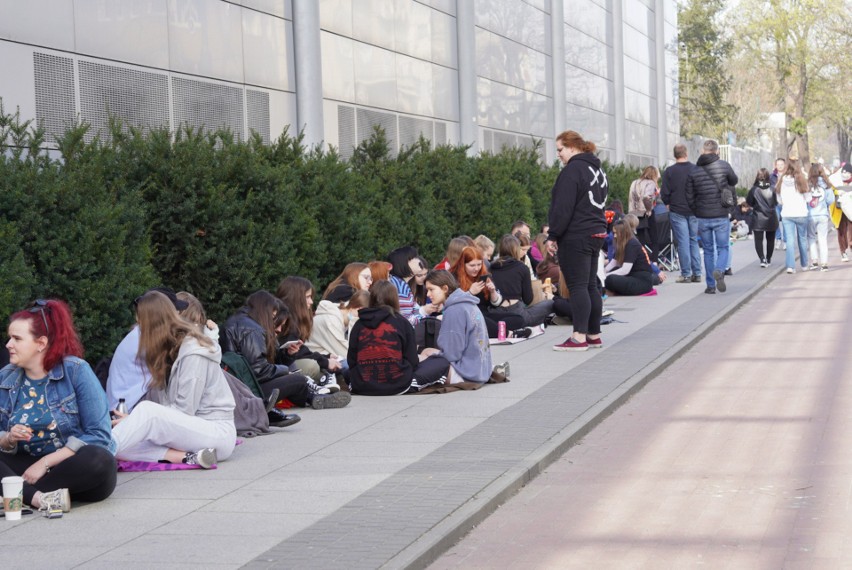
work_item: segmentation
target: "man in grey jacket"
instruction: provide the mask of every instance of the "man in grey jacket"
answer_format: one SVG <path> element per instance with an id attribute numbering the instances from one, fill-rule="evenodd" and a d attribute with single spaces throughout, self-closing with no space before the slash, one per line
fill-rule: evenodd
<path id="1" fill-rule="evenodd" d="M 703 152 L 696 162 L 696 166 L 689 174 L 686 185 L 686 194 L 689 207 L 698 219 L 699 235 L 702 240 L 707 287 L 704 293 L 726 292 L 725 273 L 729 263 L 730 235 L 730 208 L 722 203 L 722 192 L 727 188 L 736 186 L 738 178 L 729 163 L 721 159 L 718 154 L 719 144 L 714 140 L 706 140 L 703 146 Z"/>

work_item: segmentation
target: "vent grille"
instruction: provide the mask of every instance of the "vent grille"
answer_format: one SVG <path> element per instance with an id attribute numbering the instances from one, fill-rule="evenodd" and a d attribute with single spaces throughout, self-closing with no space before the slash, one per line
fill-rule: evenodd
<path id="1" fill-rule="evenodd" d="M 252 90 L 246 90 L 248 127 L 249 132 L 253 131 L 259 134 L 265 144 L 270 144 L 270 114 L 269 93 Z"/>
<path id="2" fill-rule="evenodd" d="M 435 122 L 435 133 L 433 141 L 435 146 L 441 146 L 447 144 L 447 127 L 446 123 L 440 122 Z"/>
<path id="3" fill-rule="evenodd" d="M 87 134 L 88 141 L 95 138 L 99 132 L 108 137 L 106 130 L 110 115 L 122 120 L 125 128 L 129 126 L 140 127 L 147 131 L 153 128 L 169 124 L 168 76 L 138 70 L 105 65 L 86 61 L 79 61 L 81 115 L 83 120 L 91 124 L 92 128 Z"/>
<path id="4" fill-rule="evenodd" d="M 516 146 L 517 142 L 517 136 L 497 131 L 494 131 L 494 140 L 493 151 L 498 154 L 505 146 L 510 148 Z"/>
<path id="5" fill-rule="evenodd" d="M 398 148 L 397 117 L 395 114 L 388 113 L 364 109 L 357 109 L 357 126 L 358 140 L 363 141 L 369 138 L 372 134 L 374 125 L 381 126 L 384 130 L 387 138 L 392 156 L 395 156 Z"/>
<path id="6" fill-rule="evenodd" d="M 421 135 L 426 139 L 431 141 L 434 140 L 433 133 L 433 122 L 429 120 L 414 118 L 413 117 L 399 116 L 399 139 L 400 147 L 410 147 L 417 143 Z"/>
<path id="7" fill-rule="evenodd" d="M 173 91 L 174 114 L 177 125 L 187 125 L 197 129 L 212 131 L 222 128 L 230 130 L 236 139 L 244 140 L 244 123 L 243 92 L 241 88 L 175 77 L 172 81 Z"/>
<path id="8" fill-rule="evenodd" d="M 339 105 L 338 108 L 338 146 L 341 158 L 348 160 L 353 154 L 354 149 L 357 144 L 356 138 L 355 117 L 355 108 Z"/>
<path id="9" fill-rule="evenodd" d="M 34 76 L 36 116 L 37 121 L 45 130 L 47 142 L 53 142 L 75 121 L 75 97 L 74 66 L 73 59 L 34 52 Z"/>

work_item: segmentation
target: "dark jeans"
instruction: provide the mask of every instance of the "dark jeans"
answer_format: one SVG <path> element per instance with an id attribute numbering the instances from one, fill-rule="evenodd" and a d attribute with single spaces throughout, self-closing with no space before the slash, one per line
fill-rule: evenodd
<path id="1" fill-rule="evenodd" d="M 597 283 L 598 260 L 604 239 L 589 237 L 564 237 L 558 244 L 558 257 L 560 268 L 565 278 L 570 298 L 573 315 L 573 330 L 578 333 L 595 335 L 600 333 L 600 324 L 602 309 L 602 299 Z"/>
<path id="2" fill-rule="evenodd" d="M 775 243 L 775 231 L 769 232 L 758 230 L 753 231 L 753 236 L 756 253 L 761 261 L 765 259 L 770 262 L 774 251 Z M 764 238 L 765 240 L 765 256 L 764 253 Z"/>
<path id="3" fill-rule="evenodd" d="M 489 337 L 490 338 L 498 338 L 498 321 L 505 321 L 507 333 L 514 330 L 524 328 L 525 324 L 525 319 L 523 314 L 502 309 L 494 308 L 490 308 L 488 311 L 483 313 Z"/>
<path id="4" fill-rule="evenodd" d="M 287 399 L 297 406 L 305 406 L 309 398 L 309 391 L 307 381 L 307 377 L 301 374 L 287 374 L 287 375 L 274 378 L 260 384 L 266 398 L 268 398 L 276 387 L 279 391 L 279 399 Z"/>
<path id="5" fill-rule="evenodd" d="M 117 464 L 114 456 L 105 448 L 94 445 L 85 445 L 73 455 L 55 466 L 33 485 L 25 482 L 23 486 L 23 501 L 31 506 L 33 496 L 36 491 L 49 492 L 62 488 L 68 488 L 72 500 L 88 502 L 102 501 L 111 495 L 115 488 L 117 479 Z M 11 454 L 0 453 L 0 478 L 10 476 L 20 476 L 33 464 L 42 459 L 25 453 Z"/>
<path id="6" fill-rule="evenodd" d="M 605 284 L 606 289 L 618 295 L 631 296 L 639 295 L 650 292 L 653 286 L 653 273 L 644 271 L 637 271 L 624 276 L 618 275 L 610 275 L 606 277 Z"/>
<path id="7" fill-rule="evenodd" d="M 435 383 L 443 377 L 447 375 L 449 371 L 450 365 L 449 361 L 442 356 L 437 355 L 433 355 L 420 362 L 414 374 L 415 384 L 421 387 L 425 387 Z"/>

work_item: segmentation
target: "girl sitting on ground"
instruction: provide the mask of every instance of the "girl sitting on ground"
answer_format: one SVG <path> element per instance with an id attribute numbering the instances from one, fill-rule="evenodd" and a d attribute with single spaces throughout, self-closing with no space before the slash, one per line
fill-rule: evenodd
<path id="1" fill-rule="evenodd" d="M 236 440 L 234 417 L 235 401 L 220 366 L 221 350 L 213 341 L 179 316 L 170 300 L 161 293 L 151 290 L 135 302 L 136 317 L 140 330 L 139 357 L 145 360 L 151 374 L 149 393 L 151 400 L 140 401 L 128 416 L 114 411 L 117 417 L 113 422 L 113 436 L 117 444 L 116 456 L 122 460 L 195 464 L 207 469 L 232 455 Z"/>
<path id="2" fill-rule="evenodd" d="M 482 251 L 484 263 L 487 269 L 490 265 L 490 262 L 494 254 L 495 249 L 495 245 L 493 241 L 485 235 L 481 234 L 474 239 L 475 245 Z"/>
<path id="3" fill-rule="evenodd" d="M 653 287 L 653 274 L 650 261 L 644 247 L 636 237 L 629 223 L 625 220 L 620 220 L 613 225 L 616 249 L 614 258 L 606 265 L 605 270 L 606 274 L 605 287 L 608 291 L 620 295 L 639 295 L 650 292 Z"/>
<path id="4" fill-rule="evenodd" d="M 441 270 L 433 270 L 426 276 L 426 285 L 430 297 L 434 302 L 443 305 L 442 325 L 437 338 L 438 349 L 425 349 L 422 354 L 438 354 L 448 361 L 450 366 L 447 376 L 447 384 L 465 381 L 484 383 L 488 381 L 492 373 L 492 366 L 489 337 L 484 318 L 478 307 L 479 301 L 474 295 L 459 288 L 458 283 L 450 272 Z"/>
<path id="5" fill-rule="evenodd" d="M 466 291 L 477 298 L 479 308 L 483 315 L 489 338 L 498 338 L 499 329 L 498 322 L 491 313 L 489 309 L 500 307 L 503 301 L 502 296 L 485 268 L 482 251 L 475 247 L 467 247 L 462 252 L 460 257 L 450 271 L 458 283 L 461 290 Z M 524 319 L 522 315 L 508 312 L 501 312 L 499 320 L 506 322 L 506 327 L 508 332 L 521 331 L 518 336 L 528 336 L 529 330 L 524 328 Z"/>
<path id="6" fill-rule="evenodd" d="M 462 235 L 451 239 L 444 259 L 433 268 L 437 270 L 449 270 L 455 263 L 460 255 L 462 250 L 466 247 L 475 247 L 476 245 L 475 241 L 470 237 L 466 235 Z"/>
<path id="7" fill-rule="evenodd" d="M 289 276 L 282 280 L 277 289 L 276 294 L 289 310 L 288 326 L 283 329 L 283 340 L 293 344 L 279 351 L 277 357 L 283 364 L 293 365 L 320 385 L 332 381 L 326 376 L 325 371 L 334 373 L 342 370 L 341 360 L 345 356 L 334 353 L 327 356 L 309 349 L 305 344 L 311 336 L 313 324 L 313 287 L 310 281 L 301 277 Z"/>
<path id="8" fill-rule="evenodd" d="M 415 259 L 419 262 L 419 266 L 414 272 L 413 278 L 410 282 L 410 286 L 416 302 L 422 307 L 430 302 L 425 288 L 425 279 L 428 272 L 429 263 L 421 256 L 419 256 Z"/>
<path id="9" fill-rule="evenodd" d="M 399 312 L 412 326 L 416 326 L 423 318 L 438 312 L 440 307 L 433 304 L 419 305 L 416 301 L 410 287 L 411 282 L 414 278 L 415 273 L 424 271 L 428 268 L 419 261 L 417 250 L 412 246 L 406 246 L 393 250 L 388 256 L 388 261 L 391 265 L 389 281 L 397 288 Z"/>
<path id="10" fill-rule="evenodd" d="M 349 363 L 348 381 L 354 394 L 381 396 L 402 394 L 417 391 L 428 385 L 442 382 L 449 368 L 449 363 L 441 357 L 428 358 L 421 363 L 418 356 L 414 329 L 399 312 L 397 288 L 388 281 L 378 281 L 373 283 L 370 293 L 370 306 L 359 311 L 359 318 L 350 335 L 347 359 Z"/>
<path id="11" fill-rule="evenodd" d="M 552 300 L 544 300 L 532 306 L 534 298 L 530 269 L 521 259 L 522 254 L 519 239 L 510 234 L 502 236 L 498 247 L 499 259 L 491 264 L 492 280 L 504 299 L 498 307 L 489 307 L 488 316 L 496 321 L 506 320 L 505 314 L 517 314 L 523 317 L 525 327 L 539 326 L 552 311 Z"/>
<path id="12" fill-rule="evenodd" d="M 359 290 L 368 291 L 373 279 L 368 264 L 359 262 L 353 262 L 346 265 L 342 273 L 327 286 L 322 298 L 327 299 L 339 286 L 347 286 L 356 291 Z"/>
<path id="13" fill-rule="evenodd" d="M 349 296 L 340 291 L 319 302 L 316 312 L 313 317 L 313 324 L 310 337 L 306 344 L 308 349 L 319 353 L 344 355 L 348 354 L 349 336 L 350 332 L 358 318 L 359 310 L 369 305 L 369 293 L 365 291 L 356 291 Z M 345 359 L 340 362 L 344 370 L 349 367 Z"/>

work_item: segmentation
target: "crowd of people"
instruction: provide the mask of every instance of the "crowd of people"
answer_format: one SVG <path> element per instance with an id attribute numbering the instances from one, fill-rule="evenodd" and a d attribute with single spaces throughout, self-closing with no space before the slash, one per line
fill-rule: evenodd
<path id="1" fill-rule="evenodd" d="M 70 510 L 71 502 L 105 500 L 115 488 L 117 461 L 209 468 L 232 455 L 238 434 L 248 436 L 299 422 L 293 408 L 336 409 L 349 405 L 352 395 L 379 396 L 410 394 L 446 387 L 507 381 L 509 363 L 492 364 L 491 343 L 532 336 L 557 319 L 571 321 L 572 333 L 555 351 L 583 351 L 602 347 L 603 299 L 608 295 L 643 295 L 666 278 L 657 264 L 655 205 L 660 198 L 667 206 L 680 261 L 680 283 L 701 282 L 701 249 L 707 293 L 724 292 L 730 269 L 731 196 L 739 178 L 718 154 L 718 144 L 708 140 L 695 165 L 688 161 L 684 145 L 674 147 L 676 162 L 662 174 L 650 165 L 631 186 L 627 214 L 616 200 L 608 204 L 608 181 L 593 144 L 574 131 L 565 131 L 555 139 L 562 168 L 553 187 L 548 220 L 533 237 L 529 223 L 519 220 L 495 243 L 486 236 L 458 236 L 449 243 L 445 257 L 432 268 L 413 246 L 398 247 L 381 260 L 350 263 L 326 288 L 314 310 L 317 292 L 310 280 L 295 275 L 283 278 L 274 292 L 255 290 L 221 327 L 207 318 L 201 302 L 191 294 L 157 286 L 131 302 L 135 323 L 113 352 L 105 378 L 98 378 L 85 359 L 68 304 L 58 299 L 38 300 L 9 318 L 8 364 L 0 373 L 0 476 L 23 476 L 24 502 L 54 517 Z M 814 166 L 806 177 L 794 159 L 759 172 L 745 201 L 754 213 L 750 225 L 762 267 L 771 264 L 780 207 L 790 273 L 797 243 L 802 267 L 827 268 L 827 222 L 836 214 L 834 188 L 823 168 Z M 852 226 L 842 212 L 836 223 L 845 262 Z"/>

